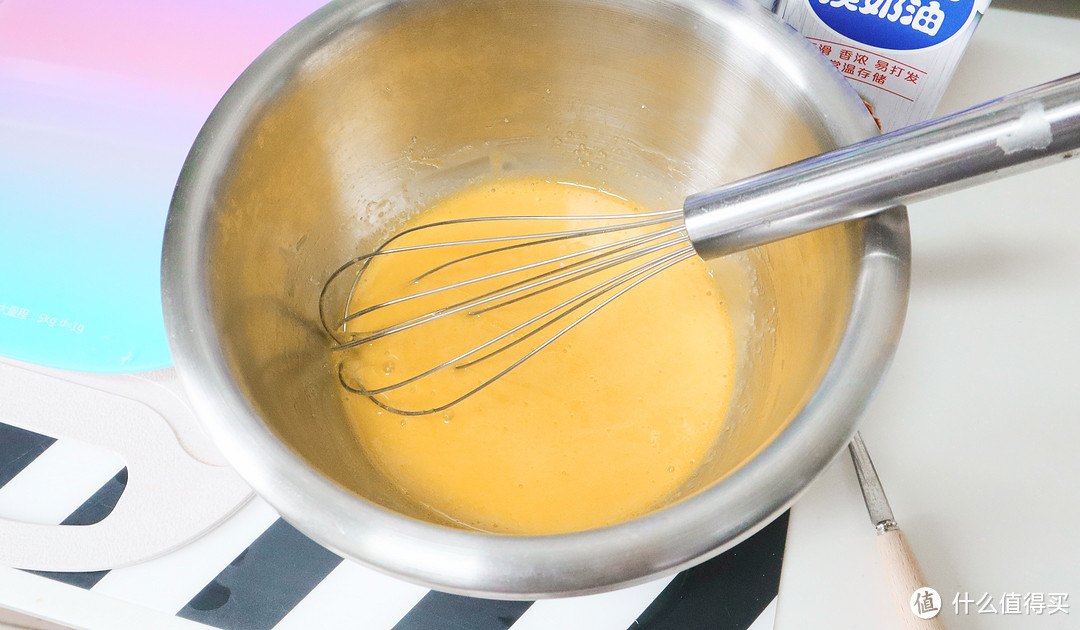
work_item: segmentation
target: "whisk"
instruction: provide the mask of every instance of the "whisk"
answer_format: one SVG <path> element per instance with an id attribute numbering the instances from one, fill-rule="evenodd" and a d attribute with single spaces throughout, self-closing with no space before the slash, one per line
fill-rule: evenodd
<path id="1" fill-rule="evenodd" d="M 1080 144 L 1080 73 L 945 117 L 880 136 L 686 198 L 683 209 L 647 213 L 597 216 L 505 216 L 468 218 L 421 225 L 397 234 L 373 250 L 346 262 L 325 281 L 319 304 L 323 325 L 339 353 L 453 316 L 475 316 L 522 303 L 544 293 L 586 282 L 556 305 L 504 327 L 487 340 L 416 373 L 377 387 L 366 386 L 339 363 L 339 380 L 349 391 L 367 397 L 386 410 L 409 417 L 445 411 L 506 375 L 605 306 L 648 279 L 695 255 L 707 260 L 882 211 L 1072 156 Z M 361 284 L 374 259 L 423 250 L 459 251 L 416 277 L 413 283 L 430 278 L 449 267 L 495 260 L 501 253 L 548 248 L 559 245 L 559 254 L 516 266 L 485 271 L 477 276 L 356 308 L 347 300 L 341 315 L 329 320 L 326 302 L 333 283 L 351 278 L 353 288 Z M 449 395 L 444 403 L 413 410 L 390 402 L 386 395 L 448 370 L 463 370 L 503 354 L 515 347 L 520 353 L 491 369 L 462 392 Z M 386 314 L 408 303 L 423 309 L 397 321 Z M 446 232 L 452 236 L 414 245 L 406 244 L 410 238 Z M 495 234 L 471 238 L 463 231 L 480 225 Z M 544 223 L 581 227 L 543 229 Z M 379 322 L 373 326 L 357 326 L 365 318 Z"/>

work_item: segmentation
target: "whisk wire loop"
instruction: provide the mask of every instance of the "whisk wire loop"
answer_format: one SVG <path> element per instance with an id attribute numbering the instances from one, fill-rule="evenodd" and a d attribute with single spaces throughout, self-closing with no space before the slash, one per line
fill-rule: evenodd
<path id="1" fill-rule="evenodd" d="M 465 400 L 493 383 L 541 351 L 605 306 L 642 282 L 673 265 L 696 256 L 693 246 L 688 246 L 642 265 L 569 300 L 539 316 L 453 359 L 427 371 L 386 387 L 368 390 L 362 384 L 352 385 L 344 378 L 344 363 L 339 364 L 338 374 L 340 383 L 350 392 L 366 396 L 382 409 L 404 416 L 418 416 L 441 412 Z M 627 284 L 504 369 L 450 402 L 425 410 L 408 410 L 397 407 L 379 399 L 378 395 L 415 382 L 451 365 L 507 337 L 555 311 L 571 305 L 567 309 L 526 336 L 530 336 L 595 299 L 613 290 L 621 284 Z M 456 367 L 464 368 L 491 357 L 524 340 L 524 336 L 501 348 L 468 363 Z"/>
<path id="2" fill-rule="evenodd" d="M 633 265 L 563 301 L 473 347 L 416 374 L 379 387 L 367 387 L 357 378 L 346 374 L 346 360 L 338 364 L 338 379 L 349 392 L 368 397 L 384 410 L 409 417 L 441 412 L 479 392 L 554 342 L 611 301 L 664 269 L 696 255 L 683 227 L 681 210 L 636 214 L 585 216 L 516 216 L 474 217 L 436 222 L 407 229 L 388 239 L 372 252 L 353 258 L 334 271 L 323 287 L 318 305 L 323 328 L 334 341 L 334 351 L 343 351 L 459 313 L 474 316 L 493 311 L 623 265 Z M 352 304 L 364 275 L 376 257 L 440 248 L 469 247 L 508 243 L 441 262 L 415 277 L 409 284 L 416 284 L 452 266 L 501 253 L 630 230 L 639 230 L 653 230 L 561 254 L 405 295 L 353 310 Z M 551 328 L 561 321 L 566 324 L 498 372 L 447 403 L 420 410 L 404 409 L 386 400 L 384 395 L 430 377 L 442 370 L 468 368 L 507 351 Z M 451 240 L 393 247 L 401 238 L 421 231 L 487 221 L 603 221 L 604 225 L 574 229 Z M 513 281 L 507 284 L 371 331 L 350 333 L 364 316 L 409 302 L 464 289 L 502 278 Z M 352 286 L 345 300 L 342 317 L 332 323 L 326 316 L 326 303 L 331 285 L 349 270 L 354 271 Z M 599 300 L 601 302 L 568 323 L 564 321 Z"/>
<path id="3" fill-rule="evenodd" d="M 541 287 L 529 294 L 503 302 L 479 311 L 471 311 L 467 314 L 479 314 L 538 294 L 547 290 L 630 261 L 641 256 L 660 251 L 685 240 L 683 237 L 642 250 L 631 252 L 611 260 L 601 260 L 577 269 L 558 269 L 476 296 L 466 299 L 428 313 L 347 341 L 339 342 L 334 350 L 344 350 L 354 348 L 403 331 L 492 302 Z"/>
<path id="4" fill-rule="evenodd" d="M 502 347 L 469 362 L 455 366 L 462 369 L 474 365 L 526 340 L 582 306 L 586 303 L 634 277 L 650 271 L 670 261 L 679 262 L 687 258 L 687 254 L 693 254 L 694 250 L 690 246 L 679 250 L 660 259 L 654 260 L 638 267 L 600 285 L 592 290 L 564 303 L 564 305 L 580 298 L 581 303 L 572 307 L 525 335 L 516 339 Z M 566 333 L 579 322 L 575 322 L 558 334 Z"/>
<path id="5" fill-rule="evenodd" d="M 607 252 L 561 267 L 563 270 L 620 252 L 642 243 L 680 232 L 685 233 L 681 226 L 646 235 L 598 246 L 472 278 L 375 304 L 345 315 L 344 324 L 376 311 L 410 301 L 425 298 L 439 293 L 463 288 L 473 284 L 486 282 L 494 279 L 560 263 L 599 252 Z M 507 251 L 540 243 L 553 242 L 555 238 L 542 241 L 532 241 L 502 248 L 498 251 Z M 505 288 L 512 288 L 533 280 L 543 278 L 560 270 L 556 269 L 512 284 Z M 460 258 L 445 264 L 435 269 L 445 268 L 454 263 L 463 261 L 467 258 Z M 418 277 L 413 283 L 420 279 L 431 275 L 435 268 Z M 484 254 L 492 253 L 496 250 L 490 250 L 472 256 L 477 257 Z M 477 297 L 477 299 L 490 296 L 494 291 Z"/>
<path id="6" fill-rule="evenodd" d="M 337 321 L 335 325 L 330 324 L 325 311 L 326 301 L 330 288 L 342 274 L 356 266 L 362 265 L 357 271 L 345 305 L 345 312 L 348 317 L 352 293 L 373 259 L 377 257 L 441 247 L 453 247 L 519 240 L 532 240 L 532 245 L 573 238 L 578 238 L 652 226 L 663 223 L 682 222 L 682 213 L 679 209 L 636 214 L 563 216 L 543 215 L 471 217 L 435 222 L 409 228 L 392 236 L 373 251 L 352 258 L 333 271 L 323 285 L 319 298 L 319 310 L 320 320 L 326 333 L 334 340 L 340 342 L 337 332 L 345 332 L 347 317 Z M 551 221 L 610 221 L 633 220 L 628 223 L 590 228 L 544 233 L 446 241 L 394 248 L 389 247 L 393 242 L 420 231 L 472 223 L 492 222 Z M 490 250 L 447 262 L 441 268 L 496 251 Z M 438 268 L 421 275 L 428 275 Z"/>

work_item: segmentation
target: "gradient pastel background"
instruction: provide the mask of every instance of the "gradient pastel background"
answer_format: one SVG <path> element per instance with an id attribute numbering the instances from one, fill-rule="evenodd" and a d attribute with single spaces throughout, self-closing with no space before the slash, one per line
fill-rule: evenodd
<path id="1" fill-rule="evenodd" d="M 165 367 L 171 363 L 164 334 L 159 293 L 159 267 L 162 232 L 173 187 L 189 146 L 218 99 L 245 67 L 278 36 L 322 4 L 324 0 L 106 0 L 0 0 L 0 355 L 54 367 L 97 372 L 131 372 Z"/>

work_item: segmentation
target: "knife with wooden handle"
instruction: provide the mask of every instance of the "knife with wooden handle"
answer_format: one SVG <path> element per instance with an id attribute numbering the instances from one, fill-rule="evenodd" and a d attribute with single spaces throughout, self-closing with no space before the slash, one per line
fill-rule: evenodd
<path id="1" fill-rule="evenodd" d="M 896 522 L 869 454 L 860 434 L 856 433 L 849 446 L 859 482 L 871 521 L 877 531 L 877 547 L 889 584 L 890 595 L 894 602 L 901 628 L 905 630 L 946 630 L 940 613 L 943 603 L 939 597 L 935 600 L 929 596 L 927 589 L 928 585 L 911 548 Z M 916 613 L 931 614 L 936 607 L 938 613 L 925 620 Z"/>

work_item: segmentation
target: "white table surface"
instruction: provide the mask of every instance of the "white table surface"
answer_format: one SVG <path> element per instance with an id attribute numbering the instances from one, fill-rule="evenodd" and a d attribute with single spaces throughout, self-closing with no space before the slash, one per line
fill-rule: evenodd
<path id="1" fill-rule="evenodd" d="M 1080 628 L 1080 456 L 1080 158 L 910 206 L 913 257 L 910 305 L 904 333 L 893 364 L 860 426 L 898 520 L 914 548 L 928 580 L 945 601 L 944 619 L 948 628 Z M 798 502 L 792 513 L 776 621 L 777 630 L 897 627 L 877 557 L 874 538 L 848 455 L 844 453 Z M 944 114 L 1080 70 L 1080 20 L 991 9 L 975 34 L 938 111 Z M 1004 594 L 1069 593 L 1069 615 L 1003 615 L 999 600 Z M 998 613 L 953 614 L 953 597 L 966 592 L 973 600 L 989 594 Z"/>

